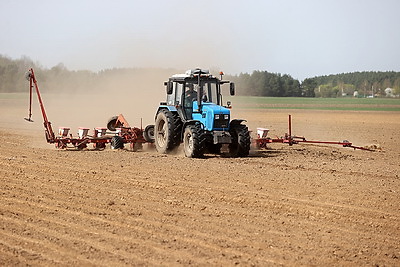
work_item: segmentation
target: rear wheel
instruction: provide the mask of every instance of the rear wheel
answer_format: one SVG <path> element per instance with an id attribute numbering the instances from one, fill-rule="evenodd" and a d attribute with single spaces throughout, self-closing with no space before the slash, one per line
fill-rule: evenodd
<path id="1" fill-rule="evenodd" d="M 113 136 L 111 140 L 111 149 L 123 149 L 124 147 L 123 138 L 120 136 Z"/>
<path id="2" fill-rule="evenodd" d="M 162 110 L 157 114 L 154 129 L 154 138 L 157 151 L 164 154 L 168 153 L 180 144 L 180 130 L 179 126 L 181 123 L 179 117 L 174 116 L 174 114 L 167 110 Z"/>
<path id="3" fill-rule="evenodd" d="M 233 125 L 231 128 L 230 133 L 232 137 L 232 142 L 229 146 L 229 151 L 231 156 L 234 157 L 245 157 L 249 155 L 251 141 L 250 140 L 250 136 L 247 125 L 237 124 L 239 125 Z"/>
<path id="4" fill-rule="evenodd" d="M 204 154 L 204 148 L 205 140 L 204 136 L 203 131 L 200 126 L 201 125 L 190 125 L 185 128 L 185 129 L 183 137 L 183 142 L 185 155 L 190 158 L 195 158 L 202 157 Z"/>

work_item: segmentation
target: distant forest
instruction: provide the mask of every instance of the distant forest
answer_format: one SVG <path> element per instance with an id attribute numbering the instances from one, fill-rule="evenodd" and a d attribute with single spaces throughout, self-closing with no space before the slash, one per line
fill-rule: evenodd
<path id="1" fill-rule="evenodd" d="M 237 83 L 238 93 L 242 95 L 256 96 L 303 97 L 342 97 L 351 96 L 366 97 L 374 95 L 374 97 L 390 97 L 399 96 L 400 92 L 400 72 L 375 72 L 371 71 L 367 72 L 359 72 L 338 74 L 308 78 L 301 82 L 286 74 L 272 73 L 265 71 L 254 71 L 252 74 L 242 73 L 240 75 L 228 77 Z"/>
<path id="2" fill-rule="evenodd" d="M 308 78 L 302 82 L 302 87 L 305 92 L 313 91 L 316 97 L 327 97 L 352 96 L 357 95 L 360 97 L 374 96 L 375 97 L 392 97 L 396 96 L 399 97 L 400 91 L 400 72 L 389 71 L 387 72 L 380 72 L 370 71 L 368 72 L 362 72 L 346 73 Z"/>
<path id="3" fill-rule="evenodd" d="M 30 68 L 34 68 L 38 81 L 40 77 L 39 85 L 44 85 L 41 91 L 48 91 L 44 88 L 51 88 L 55 86 L 57 88 L 64 87 L 68 87 L 74 90 L 78 90 L 82 89 L 86 86 L 91 86 L 93 85 L 95 73 L 88 71 L 68 71 L 62 63 L 49 69 L 41 67 L 40 63 L 34 63 L 29 57 L 21 57 L 21 59 L 14 60 L 0 55 L 0 93 L 9 92 L 27 92 L 29 87 L 26 78 L 25 80 L 26 74 Z"/>
<path id="4" fill-rule="evenodd" d="M 388 97 L 399 96 L 400 92 L 400 72 L 389 71 L 387 72 L 359 72 L 338 74 L 308 78 L 301 82 L 287 74 L 273 73 L 266 71 L 254 71 L 251 74 L 243 73 L 233 76 L 226 75 L 225 78 L 235 82 L 238 95 L 251 96 L 292 97 L 341 97 L 352 96 L 365 97 L 373 95 L 377 97 Z M 11 59 L 5 56 L 0 55 L 0 93 L 5 92 L 23 92 L 27 91 L 27 84 L 24 78 L 25 74 L 29 68 L 34 67 L 37 77 L 40 77 L 40 84 L 44 84 L 48 88 L 57 88 L 61 90 L 66 89 L 75 91 L 86 90 L 90 90 L 99 86 L 99 83 L 103 82 L 113 75 L 120 77 L 134 76 L 138 77 L 141 73 L 145 73 L 145 69 L 111 69 L 98 72 L 86 71 L 70 71 L 61 63 L 49 69 L 44 68 L 27 57 L 22 57 L 19 59 Z M 160 70 L 154 70 L 160 74 L 174 73 L 175 70 Z M 165 81 L 169 76 L 165 76 Z"/>

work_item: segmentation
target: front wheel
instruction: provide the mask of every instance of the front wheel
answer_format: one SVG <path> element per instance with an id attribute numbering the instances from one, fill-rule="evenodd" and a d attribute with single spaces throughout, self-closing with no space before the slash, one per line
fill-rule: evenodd
<path id="1" fill-rule="evenodd" d="M 232 137 L 232 142 L 229 146 L 229 151 L 231 156 L 234 157 L 245 157 L 249 155 L 250 147 L 251 144 L 249 130 L 248 132 L 248 127 L 245 125 L 240 124 L 236 125 L 233 125 L 231 128 L 230 133 Z"/>
<path id="2" fill-rule="evenodd" d="M 201 125 L 190 125 L 185 128 L 183 139 L 183 142 L 184 150 L 186 157 L 193 158 L 198 158 L 203 156 L 204 154 L 204 148 L 205 140 L 204 136 L 203 131 L 200 126 Z"/>

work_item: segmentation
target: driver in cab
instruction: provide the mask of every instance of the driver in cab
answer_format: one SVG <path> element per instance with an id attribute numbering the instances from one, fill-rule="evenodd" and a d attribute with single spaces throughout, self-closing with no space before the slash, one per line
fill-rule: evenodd
<path id="1" fill-rule="evenodd" d="M 197 92 L 198 91 L 194 90 L 194 85 L 192 84 L 187 84 L 185 90 L 185 107 L 192 107 L 193 103 L 197 98 Z"/>

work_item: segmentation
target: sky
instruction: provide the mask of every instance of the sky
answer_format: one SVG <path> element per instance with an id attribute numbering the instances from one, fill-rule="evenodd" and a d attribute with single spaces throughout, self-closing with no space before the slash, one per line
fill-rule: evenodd
<path id="1" fill-rule="evenodd" d="M 400 0 L 394 0 L 257 0 L 147 0 L 115 0 L 111 1 L 95 0 L 38 0 L 34 1 L 14 0 L 0 0 L 0 54 L 15 59 L 27 56 L 48 69 L 62 62 L 69 70 L 87 70 L 98 71 L 104 69 L 130 67 L 191 69 L 197 67 L 208 69 L 221 70 L 228 74 L 250 73 L 257 70 L 286 74 L 300 80 L 315 76 L 358 71 L 400 71 Z"/>

